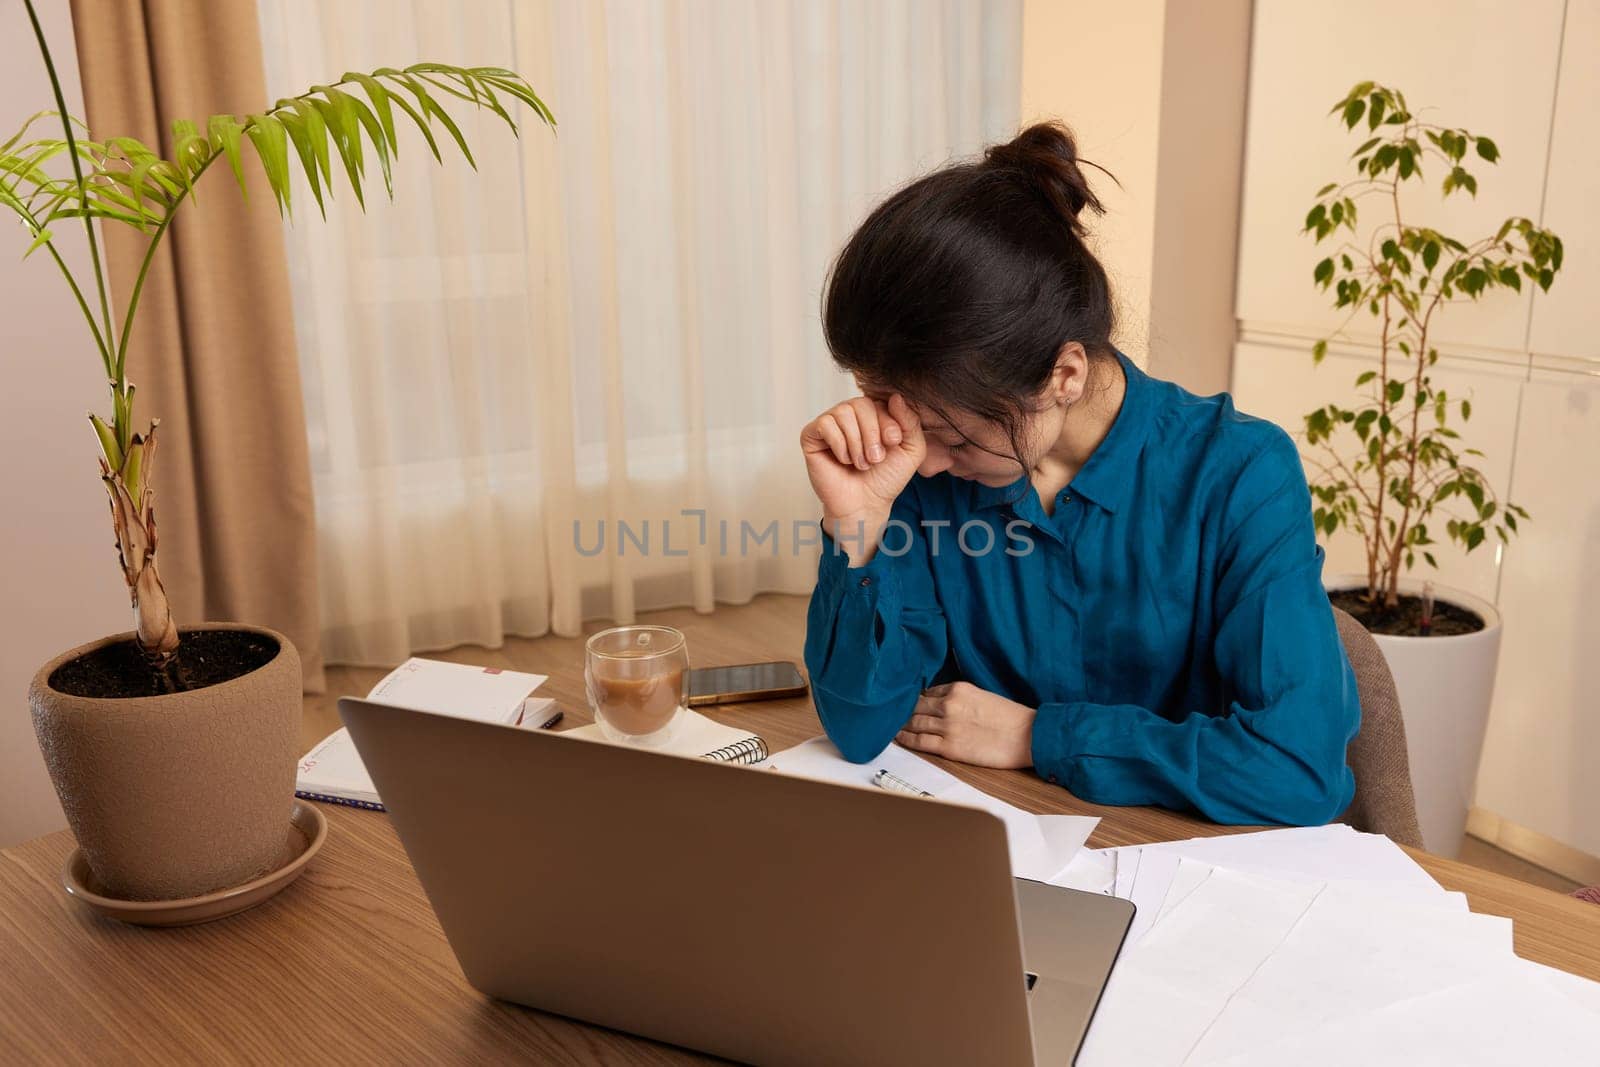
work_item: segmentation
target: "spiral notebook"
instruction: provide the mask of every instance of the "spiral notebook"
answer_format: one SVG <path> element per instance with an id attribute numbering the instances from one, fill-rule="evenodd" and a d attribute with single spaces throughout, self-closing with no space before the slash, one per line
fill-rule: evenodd
<path id="1" fill-rule="evenodd" d="M 546 676 L 480 666 L 412 658 L 395 669 L 368 692 L 367 700 L 403 708 L 503 724 L 538 728 L 555 708 L 553 699 L 528 696 L 546 680 Z M 307 799 L 381 811 L 384 807 L 346 729 L 341 727 L 309 751 L 297 766 L 296 795 Z"/>
<path id="2" fill-rule="evenodd" d="M 764 762 L 769 754 L 765 740 L 747 730 L 719 723 L 691 709 L 681 709 L 675 735 L 669 743 L 653 750 L 673 755 L 692 756 L 734 764 L 752 765 Z M 597 723 L 562 731 L 562 736 L 604 742 L 608 741 Z"/>

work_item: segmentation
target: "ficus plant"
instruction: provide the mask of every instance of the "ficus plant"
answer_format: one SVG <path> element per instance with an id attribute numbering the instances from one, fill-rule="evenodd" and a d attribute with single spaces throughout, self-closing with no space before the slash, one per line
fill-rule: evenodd
<path id="1" fill-rule="evenodd" d="M 249 115 L 215 114 L 201 122 L 181 118 L 171 123 L 171 158 L 132 137 L 99 134 L 67 113 L 60 82 L 32 0 L 24 0 L 55 97 L 55 109 L 38 112 L 0 146 L 0 204 L 18 217 L 29 238 L 25 256 L 45 251 L 74 295 L 93 340 L 109 385 L 111 410 L 88 415 L 99 446 L 99 470 L 109 501 L 122 572 L 131 595 L 137 644 L 167 690 L 183 689 L 178 633 L 156 562 L 158 538 L 154 506 L 153 463 L 159 419 L 151 418 L 145 431 L 135 432 L 135 387 L 126 374 L 129 341 L 142 290 L 158 248 L 182 205 L 195 199 L 197 185 L 219 159 L 225 163 L 246 196 L 245 151 L 257 156 L 281 216 L 291 217 L 292 175 L 300 174 L 323 216 L 335 187 L 335 161 L 361 207 L 374 167 L 392 198 L 392 164 L 399 151 L 401 127 L 414 125 L 436 161 L 442 162 L 440 141 L 449 138 L 475 169 L 468 142 L 444 105 L 461 101 L 492 112 L 517 133 L 511 109 L 525 104 L 540 122 L 555 127 L 551 112 L 522 77 L 509 69 L 424 63 L 350 74 Z M 96 226 L 123 225 L 141 234 L 146 246 L 125 307 L 114 314 Z M 77 279 L 56 247 L 59 232 L 81 227 L 87 241 L 93 279 Z M 63 137 L 22 140 L 40 120 L 58 121 Z"/>
<path id="2" fill-rule="evenodd" d="M 1312 448 L 1314 520 L 1321 534 L 1349 527 L 1365 542 L 1368 604 L 1392 610 L 1399 605 L 1399 576 L 1420 560 L 1437 567 L 1432 548 L 1441 534 L 1470 553 L 1492 534 L 1507 542 L 1529 513 L 1497 495 L 1476 463 L 1483 453 L 1462 445 L 1458 426 L 1472 417 L 1471 399 L 1435 387 L 1431 373 L 1440 356 L 1434 341 L 1442 314 L 1449 305 L 1477 301 L 1493 290 L 1549 289 L 1563 262 L 1562 240 L 1526 217 L 1509 217 L 1489 235 L 1463 240 L 1415 221 L 1402 192 L 1409 183 L 1438 187 L 1441 197 L 1477 193 L 1477 178 L 1468 167 L 1499 162 L 1499 149 L 1488 137 L 1425 121 L 1412 110 L 1401 92 L 1367 81 L 1356 85 L 1329 111 L 1350 132 L 1364 139 L 1351 154 L 1354 176 L 1321 187 L 1303 223 L 1317 244 L 1335 243 L 1313 269 L 1313 283 L 1334 296 L 1334 308 L 1347 312 L 1338 329 L 1312 346 L 1317 364 L 1353 319 L 1365 315 L 1377 321 L 1379 363 L 1354 379 L 1360 399 L 1350 405 L 1330 403 L 1305 415 L 1305 442 Z"/>

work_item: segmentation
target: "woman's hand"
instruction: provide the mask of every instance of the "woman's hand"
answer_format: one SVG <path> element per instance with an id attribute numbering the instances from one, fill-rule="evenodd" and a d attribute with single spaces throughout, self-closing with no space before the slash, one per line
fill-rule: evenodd
<path id="1" fill-rule="evenodd" d="M 822 505 L 825 527 L 847 553 L 854 567 L 871 559 L 894 502 L 926 457 L 926 445 L 920 421 L 899 393 L 885 404 L 866 397 L 857 397 L 833 407 L 804 426 L 800 441 L 812 487 Z"/>
<path id="2" fill-rule="evenodd" d="M 962 681 L 933 687 L 922 694 L 908 724 L 895 738 L 903 747 L 975 765 L 1006 769 L 1026 768 L 1032 765 L 1031 734 L 1037 710 Z"/>

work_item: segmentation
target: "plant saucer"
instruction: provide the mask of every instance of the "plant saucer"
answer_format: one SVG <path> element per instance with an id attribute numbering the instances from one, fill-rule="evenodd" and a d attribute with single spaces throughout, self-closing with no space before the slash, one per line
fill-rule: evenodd
<path id="1" fill-rule="evenodd" d="M 131 901 L 103 895 L 80 848 L 74 850 L 67 859 L 62 875 L 66 892 L 103 916 L 136 925 L 169 927 L 198 924 L 234 915 L 266 900 L 293 882 L 322 847 L 328 831 L 325 818 L 315 805 L 296 800 L 291 813 L 286 860 L 277 869 L 241 885 L 190 898 L 153 901 Z"/>

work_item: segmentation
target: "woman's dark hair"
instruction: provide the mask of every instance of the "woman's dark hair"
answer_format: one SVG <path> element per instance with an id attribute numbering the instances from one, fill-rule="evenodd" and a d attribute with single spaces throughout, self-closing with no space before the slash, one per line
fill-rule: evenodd
<path id="1" fill-rule="evenodd" d="M 1057 122 L 1031 126 L 1008 143 L 990 147 L 980 160 L 950 166 L 911 183 L 875 209 L 849 240 L 834 265 L 824 293 L 823 332 L 836 362 L 868 382 L 891 388 L 947 418 L 950 410 L 962 410 L 1006 427 L 1017 453 L 1020 422 L 1047 383 L 1063 344 L 1078 341 L 1093 358 L 1112 356 L 1113 301 L 1106 273 L 1084 240 L 1083 212 L 1105 212 L 1083 174 L 1071 133 Z"/>

